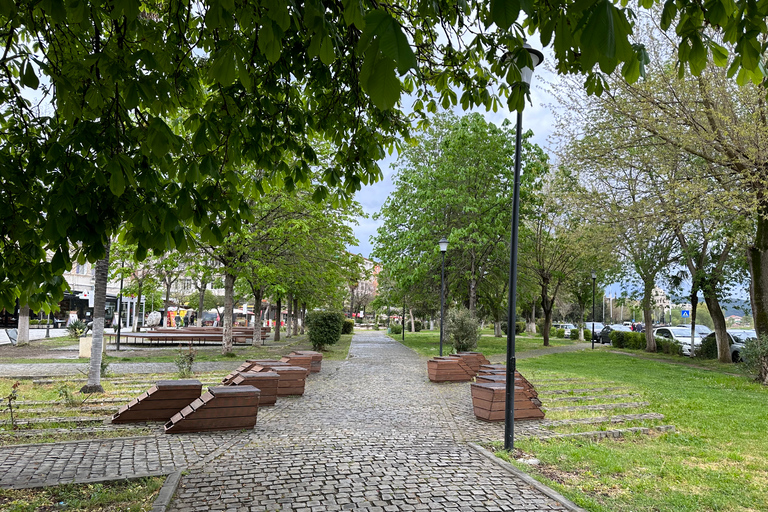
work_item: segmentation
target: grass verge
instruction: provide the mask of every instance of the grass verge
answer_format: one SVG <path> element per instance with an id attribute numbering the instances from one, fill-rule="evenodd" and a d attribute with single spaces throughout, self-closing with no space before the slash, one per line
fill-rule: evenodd
<path id="1" fill-rule="evenodd" d="M 633 358 L 613 353 L 585 351 L 517 361 L 518 367 L 530 381 L 587 377 L 595 386 L 609 381 L 642 395 L 650 404 L 649 409 L 666 415 L 662 423 L 675 425 L 677 432 L 651 436 L 635 435 L 621 439 L 596 442 L 585 440 L 563 440 L 543 441 L 523 438 L 515 443 L 517 449 L 542 461 L 539 466 L 531 466 L 513 461 L 519 467 L 532 474 L 586 509 L 595 512 L 648 510 L 652 511 L 707 512 L 768 511 L 768 504 L 765 499 L 768 480 L 768 417 L 765 413 L 768 389 L 738 375 L 731 375 L 732 365 L 724 365 L 712 370 L 678 365 L 647 358 Z"/>
<path id="2" fill-rule="evenodd" d="M 149 477 L 144 478 L 103 483 L 77 485 L 73 484 L 37 489 L 28 489 L 16 490 L 0 489 L 0 510 L 11 512 L 24 512 L 61 510 L 113 512 L 143 512 L 151 510 L 154 501 L 166 477 Z"/>
<path id="3" fill-rule="evenodd" d="M 439 344 L 440 338 L 439 331 L 423 331 L 415 333 L 406 332 L 404 341 L 402 334 L 398 335 L 388 334 L 391 338 L 404 344 L 424 356 L 431 357 L 439 355 Z M 478 343 L 477 351 L 482 352 L 489 360 L 503 362 L 506 352 L 506 337 L 482 336 Z M 543 348 L 543 338 L 517 335 L 516 340 L 516 352 L 523 352 Z M 577 342 L 566 339 L 551 338 L 549 346 L 566 346 L 575 344 Z M 447 355 L 453 352 L 453 348 L 449 341 L 444 339 L 443 346 L 443 354 Z"/>

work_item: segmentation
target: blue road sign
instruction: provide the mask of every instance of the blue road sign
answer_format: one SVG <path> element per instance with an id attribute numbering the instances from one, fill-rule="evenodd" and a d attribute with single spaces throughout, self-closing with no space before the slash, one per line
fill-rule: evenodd
<path id="1" fill-rule="evenodd" d="M 684 318 L 689 318 L 690 316 L 690 311 L 688 310 L 682 310 L 681 313 L 681 317 Z"/>

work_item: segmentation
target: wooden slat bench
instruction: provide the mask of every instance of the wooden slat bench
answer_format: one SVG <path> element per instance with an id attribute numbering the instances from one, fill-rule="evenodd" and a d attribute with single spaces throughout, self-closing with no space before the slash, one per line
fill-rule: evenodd
<path id="1" fill-rule="evenodd" d="M 176 413 L 196 399 L 200 398 L 203 384 L 197 380 L 163 380 L 158 382 L 147 391 L 120 408 L 111 418 L 111 423 L 122 423 L 152 421 L 167 421 Z"/>
<path id="2" fill-rule="evenodd" d="M 295 395 L 303 395 L 305 389 L 306 377 L 310 371 L 302 367 L 292 366 L 275 365 L 265 366 L 258 364 L 251 368 L 250 372 L 276 372 L 279 376 L 277 396 L 280 397 Z"/>
<path id="3" fill-rule="evenodd" d="M 279 382 L 279 374 L 275 372 L 237 372 L 236 376 L 232 378 L 228 385 L 254 386 L 260 390 L 259 407 L 274 405 L 277 399 L 278 386 Z"/>
<path id="4" fill-rule="evenodd" d="M 175 414 L 164 426 L 165 433 L 176 433 L 227 430 L 249 429 L 254 427 L 256 423 L 259 403 L 260 390 L 252 386 L 219 386 L 209 388 L 208 392 Z"/>
<path id="5" fill-rule="evenodd" d="M 292 366 L 299 366 L 311 371 L 312 356 L 307 354 L 307 355 L 291 353 L 291 354 L 282 357 L 280 361 L 288 364 Z"/>
<path id="6" fill-rule="evenodd" d="M 293 351 L 290 355 L 307 355 L 311 356 L 310 373 L 316 373 L 321 371 L 321 366 L 323 357 L 322 353 L 314 351 Z"/>
<path id="7" fill-rule="evenodd" d="M 428 376 L 431 382 L 465 382 L 469 381 L 473 378 L 474 374 L 469 366 L 459 357 L 436 357 L 428 361 Z"/>
<path id="8" fill-rule="evenodd" d="M 506 406 L 506 383 L 502 382 L 471 383 L 471 390 L 474 413 L 477 418 L 486 421 L 504 421 Z M 531 419 L 544 419 L 544 413 L 540 407 L 540 402 L 530 394 L 530 391 L 523 386 L 515 385 L 514 420 Z"/>

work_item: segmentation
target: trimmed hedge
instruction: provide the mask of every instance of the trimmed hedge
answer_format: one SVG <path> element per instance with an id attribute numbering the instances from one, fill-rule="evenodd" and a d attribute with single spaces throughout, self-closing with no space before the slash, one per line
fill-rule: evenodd
<path id="1" fill-rule="evenodd" d="M 344 315 L 339 312 L 312 311 L 307 313 L 306 322 L 308 330 L 308 336 L 314 350 L 321 350 L 327 346 L 332 345 L 339 341 L 345 321 Z"/>
<path id="2" fill-rule="evenodd" d="M 390 329 L 390 333 L 393 334 L 398 335 L 402 333 L 402 325 L 398 324 L 391 324 L 389 328 Z"/>
<path id="3" fill-rule="evenodd" d="M 697 349 L 695 353 L 695 357 L 706 359 L 718 359 L 718 351 L 716 339 L 716 336 L 707 336 L 702 342 L 701 346 Z"/>
<path id="4" fill-rule="evenodd" d="M 645 349 L 646 345 L 645 334 L 636 332 L 612 331 L 609 335 L 612 345 L 617 348 L 625 348 L 639 350 Z"/>
<path id="5" fill-rule="evenodd" d="M 525 332 L 525 328 L 526 326 L 525 322 L 516 322 L 515 325 L 515 334 L 521 334 Z M 500 322 L 502 332 L 506 335 L 507 333 L 507 322 L 505 321 L 501 321 L 503 322 Z"/>
<path id="6" fill-rule="evenodd" d="M 345 317 L 344 322 L 342 328 L 341 334 L 353 334 L 354 329 L 355 325 L 355 321 L 351 319 Z"/>
<path id="7" fill-rule="evenodd" d="M 683 355 L 682 349 L 682 345 L 674 340 L 669 339 L 661 337 L 656 337 L 657 352 L 675 355 Z"/>
<path id="8" fill-rule="evenodd" d="M 565 329 L 561 328 L 557 328 L 559 329 L 556 329 L 556 337 L 559 338 L 565 338 Z"/>
<path id="9" fill-rule="evenodd" d="M 587 341 L 591 341 L 591 336 L 592 334 L 590 329 L 586 329 L 585 327 L 584 332 L 584 339 Z"/>

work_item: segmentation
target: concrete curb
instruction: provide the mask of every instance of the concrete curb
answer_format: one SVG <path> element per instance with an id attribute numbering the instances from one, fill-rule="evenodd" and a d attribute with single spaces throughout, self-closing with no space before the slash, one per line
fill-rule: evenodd
<path id="1" fill-rule="evenodd" d="M 587 512 L 586 510 L 578 506 L 557 492 L 536 480 L 527 474 L 523 472 L 511 464 L 497 457 L 487 450 L 476 444 L 471 442 L 467 444 L 481 455 L 515 476 L 548 497 L 556 501 L 572 512 Z"/>
<path id="2" fill-rule="evenodd" d="M 151 512 L 165 512 L 171 503 L 179 484 L 182 475 L 183 469 L 179 469 L 168 476 L 159 492 L 158 496 L 154 502 Z"/>
<path id="3" fill-rule="evenodd" d="M 136 473 L 124 476 L 119 476 L 113 475 L 95 478 L 78 479 L 74 479 L 70 481 L 62 481 L 54 480 L 27 485 L 14 486 L 10 487 L 2 487 L 8 489 L 34 489 L 61 486 L 62 485 L 83 485 L 101 483 L 119 482 L 135 480 L 150 477 L 158 477 L 167 475 L 167 472 L 147 472 L 145 473 Z"/>

